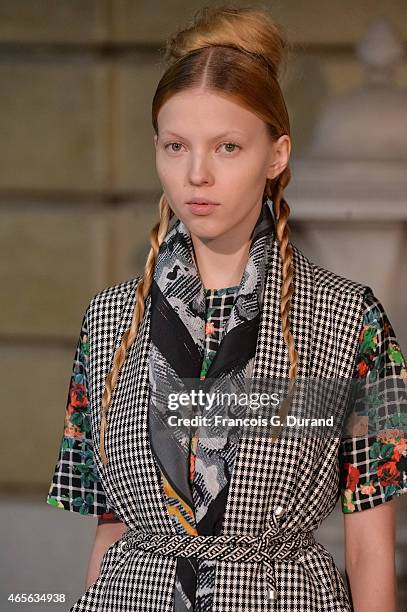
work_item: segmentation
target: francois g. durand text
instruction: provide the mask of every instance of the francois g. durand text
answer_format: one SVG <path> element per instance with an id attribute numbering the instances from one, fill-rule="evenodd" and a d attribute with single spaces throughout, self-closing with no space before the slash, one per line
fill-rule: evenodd
<path id="1" fill-rule="evenodd" d="M 282 420 L 278 414 L 268 418 L 258 416 L 256 417 L 234 418 L 220 415 L 210 416 L 197 415 L 191 418 L 180 417 L 172 414 L 168 419 L 168 426 L 200 427 L 223 426 L 235 427 L 238 426 L 267 426 L 306 427 L 334 427 L 334 420 L 332 415 L 326 418 L 322 418 L 298 417 L 294 415 L 288 415 Z"/>

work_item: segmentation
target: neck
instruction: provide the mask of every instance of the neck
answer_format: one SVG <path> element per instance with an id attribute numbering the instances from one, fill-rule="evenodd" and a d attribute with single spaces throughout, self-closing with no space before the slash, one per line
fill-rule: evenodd
<path id="1" fill-rule="evenodd" d="M 247 263 L 250 247 L 252 240 L 251 235 L 259 215 L 259 210 L 257 206 L 244 221 L 237 226 L 232 228 L 223 234 L 212 239 L 203 238 L 191 233 L 191 239 L 193 244 L 195 260 L 204 288 L 218 288 L 239 285 Z"/>

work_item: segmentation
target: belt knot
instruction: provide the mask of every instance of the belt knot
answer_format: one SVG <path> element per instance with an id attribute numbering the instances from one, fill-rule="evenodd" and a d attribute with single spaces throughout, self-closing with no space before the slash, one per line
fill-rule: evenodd
<path id="1" fill-rule="evenodd" d="M 210 560 L 225 560 L 233 562 L 252 563 L 261 563 L 265 566 L 269 585 L 269 597 L 274 601 L 277 597 L 274 576 L 273 560 L 295 560 L 303 553 L 304 549 L 316 544 L 313 532 L 309 531 L 283 532 L 278 521 L 284 513 L 283 507 L 277 506 L 271 516 L 266 528 L 258 535 L 229 535 L 225 534 L 215 535 L 167 534 L 145 532 L 141 530 L 129 530 L 124 534 L 119 542 L 119 550 L 123 553 L 132 549 L 137 549 L 156 554 L 172 557 L 191 557 Z"/>

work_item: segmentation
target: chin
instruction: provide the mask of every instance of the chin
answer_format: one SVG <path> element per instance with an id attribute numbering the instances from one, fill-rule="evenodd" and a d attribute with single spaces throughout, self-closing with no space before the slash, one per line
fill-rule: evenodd
<path id="1" fill-rule="evenodd" d="M 212 224 L 199 222 L 189 222 L 185 223 L 191 234 L 193 234 L 202 241 L 213 240 L 221 236 L 224 232 L 223 228 L 219 228 L 219 223 L 216 223 L 216 226 Z"/>
<path id="2" fill-rule="evenodd" d="M 203 239 L 206 238 L 210 239 L 215 238 L 223 233 L 218 219 L 210 218 L 206 216 L 184 215 L 176 215 L 183 223 L 187 227 L 189 231 L 198 237 Z"/>

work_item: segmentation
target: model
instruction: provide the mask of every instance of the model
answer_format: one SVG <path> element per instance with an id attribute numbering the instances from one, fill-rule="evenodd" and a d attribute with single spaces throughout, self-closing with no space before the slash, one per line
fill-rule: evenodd
<path id="1" fill-rule="evenodd" d="M 289 240 L 289 207 L 283 192 L 290 179 L 291 125 L 278 79 L 287 52 L 287 38 L 265 9 L 203 8 L 188 27 L 173 34 L 166 46 L 167 69 L 158 84 L 152 105 L 156 165 L 163 192 L 159 204 L 159 220 L 150 233 L 151 246 L 142 275 L 104 289 L 92 298 L 84 315 L 72 372 L 61 449 L 47 500 L 50 505 L 98 518 L 96 538 L 89 566 L 86 591 L 72 607 L 71 612 L 252 612 L 256 611 L 307 612 L 396 612 L 394 521 L 394 499 L 407 491 L 407 455 L 405 401 L 406 364 L 388 317 L 372 289 L 314 264 Z M 193 415 L 188 401 L 171 404 L 164 398 L 192 390 L 194 380 L 202 389 L 244 388 L 244 381 L 260 382 L 272 379 L 288 383 L 276 415 L 301 424 L 312 421 L 313 430 L 278 426 L 268 435 L 234 435 L 224 426 L 224 435 L 210 435 L 200 428 L 208 421 L 186 421 L 190 429 L 182 429 L 182 417 Z M 313 533 L 340 500 L 344 521 L 344 537 L 348 590 L 330 553 L 315 538 Z M 335 391 L 330 395 L 311 393 L 314 408 L 296 422 L 298 380 L 336 381 Z M 326 433 L 334 418 L 342 425 L 339 433 Z M 227 415 L 205 408 L 200 416 L 208 418 Z M 329 413 L 320 413 L 321 398 L 329 397 Z M 325 421 L 324 435 L 315 434 Z"/>

